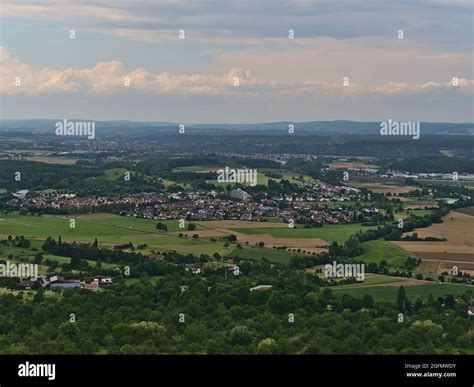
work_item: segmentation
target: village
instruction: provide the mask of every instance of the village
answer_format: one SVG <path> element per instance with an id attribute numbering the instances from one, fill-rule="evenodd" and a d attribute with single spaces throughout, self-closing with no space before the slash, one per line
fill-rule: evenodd
<path id="1" fill-rule="evenodd" d="M 80 197 L 73 194 L 30 194 L 24 191 L 13 194 L 14 198 L 6 203 L 15 210 L 26 209 L 30 211 L 55 214 L 59 213 L 92 212 L 103 211 L 115 213 L 124 216 L 158 220 L 185 219 L 189 221 L 222 220 L 239 220 L 263 222 L 269 218 L 278 217 L 287 222 L 291 220 L 306 224 L 328 224 L 370 221 L 374 215 L 384 218 L 388 218 L 387 212 L 367 203 L 363 208 L 352 206 L 354 202 L 371 202 L 371 193 L 363 194 L 356 188 L 320 183 L 297 182 L 297 192 L 275 194 L 263 193 L 259 200 L 253 199 L 251 194 L 240 188 L 232 190 L 227 194 L 217 190 L 206 190 L 133 194 L 125 196 L 107 197 Z"/>

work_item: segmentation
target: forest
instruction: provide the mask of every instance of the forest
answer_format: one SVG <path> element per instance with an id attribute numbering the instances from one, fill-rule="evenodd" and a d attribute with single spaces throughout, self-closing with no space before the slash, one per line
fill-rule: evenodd
<path id="1" fill-rule="evenodd" d="M 5 354 L 177 354 L 442 354 L 469 353 L 474 346 L 474 338 L 466 311 L 469 300 L 467 295 L 453 303 L 453 296 L 437 299 L 430 297 L 425 303 L 418 299 L 407 300 L 402 286 L 394 302 L 375 304 L 369 294 L 358 300 L 346 294 L 341 297 L 335 297 L 329 288 L 321 288 L 309 277 L 305 280 L 295 274 L 284 276 L 260 274 L 256 268 L 255 274 L 236 279 L 227 279 L 222 276 L 185 278 L 177 273 L 166 276 L 156 283 L 151 283 L 145 278 L 126 289 L 117 285 L 100 292 L 77 290 L 66 290 L 61 294 L 47 295 L 40 289 L 32 299 L 21 293 L 0 295 L 0 351 Z M 273 290 L 265 292 L 250 292 L 250 286 L 271 281 Z M 403 322 L 399 322 L 399 313 L 404 315 Z"/>

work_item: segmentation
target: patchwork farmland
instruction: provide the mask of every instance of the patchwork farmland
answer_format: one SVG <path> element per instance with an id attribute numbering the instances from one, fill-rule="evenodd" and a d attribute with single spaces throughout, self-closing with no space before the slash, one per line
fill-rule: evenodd
<path id="1" fill-rule="evenodd" d="M 429 227 L 415 230 L 420 238 L 434 237 L 439 238 L 446 238 L 446 241 L 437 241 L 433 242 L 403 241 L 391 242 L 404 249 L 409 254 L 414 257 L 421 258 L 424 264 L 431 264 L 431 269 L 434 269 L 439 273 L 446 271 L 450 272 L 453 266 L 458 266 L 460 270 L 472 273 L 474 273 L 474 217 L 471 209 L 461 209 L 463 210 L 451 212 L 444 217 L 443 223 L 434 224 Z M 412 236 L 413 232 L 404 234 Z"/>

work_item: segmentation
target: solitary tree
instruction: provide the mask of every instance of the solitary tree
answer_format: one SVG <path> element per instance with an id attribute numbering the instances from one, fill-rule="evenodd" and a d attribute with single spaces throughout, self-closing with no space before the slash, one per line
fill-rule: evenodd
<path id="1" fill-rule="evenodd" d="M 166 224 L 160 222 L 156 224 L 156 229 L 161 230 L 166 232 L 167 231 L 167 227 Z"/>
<path id="2" fill-rule="evenodd" d="M 39 252 L 35 254 L 34 260 L 35 264 L 41 264 L 41 263 L 43 259 L 43 255 Z"/>
<path id="3" fill-rule="evenodd" d="M 408 299 L 405 292 L 403 285 L 401 285 L 398 292 L 397 299 L 397 304 L 400 311 L 404 312 L 406 309 L 408 303 Z"/>

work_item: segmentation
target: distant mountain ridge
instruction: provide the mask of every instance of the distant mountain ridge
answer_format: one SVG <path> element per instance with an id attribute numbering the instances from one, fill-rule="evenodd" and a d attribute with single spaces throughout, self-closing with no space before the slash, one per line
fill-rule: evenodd
<path id="1" fill-rule="evenodd" d="M 286 121 L 263 123 L 241 124 L 201 124 L 184 123 L 186 129 L 192 129 L 204 132 L 227 131 L 250 131 L 256 133 L 260 132 L 268 134 L 273 131 L 277 133 L 287 132 L 290 124 L 294 125 L 295 133 L 314 134 L 377 134 L 380 129 L 380 122 L 367 122 L 340 120 L 334 121 L 319 121 L 297 122 Z M 132 130 L 138 133 L 148 133 L 152 131 L 168 131 L 176 129 L 182 123 L 164 122 L 146 122 L 119 120 L 96 121 L 96 128 L 104 132 L 111 130 L 118 134 Z M 64 120 L 64 118 L 56 119 L 32 119 L 26 120 L 18 119 L 0 119 L 0 131 L 28 131 L 51 132 L 55 127 L 56 122 Z M 421 122 L 421 131 L 425 134 L 431 134 L 474 135 L 474 123 L 457 123 Z M 94 121 L 81 118 L 66 118 L 70 121 Z"/>

